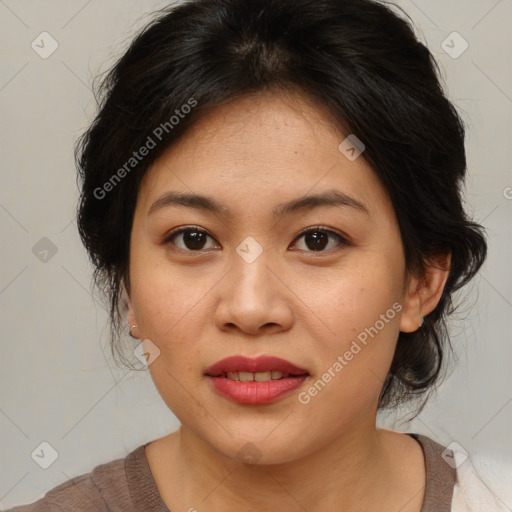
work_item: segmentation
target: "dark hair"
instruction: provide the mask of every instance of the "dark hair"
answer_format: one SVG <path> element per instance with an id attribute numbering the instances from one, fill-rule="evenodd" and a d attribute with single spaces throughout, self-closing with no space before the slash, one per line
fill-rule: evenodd
<path id="1" fill-rule="evenodd" d="M 161 11 L 140 33 L 101 83 L 98 116 L 76 145 L 76 159 L 82 184 L 78 216 L 79 233 L 95 267 L 94 281 L 110 301 L 112 354 L 122 331 L 121 323 L 125 304 L 122 298 L 123 285 L 129 290 L 128 262 L 132 221 L 140 182 L 149 166 L 199 118 L 216 106 L 259 91 L 287 92 L 296 90 L 330 112 L 344 134 L 353 134 L 366 145 L 364 156 L 388 191 L 398 219 L 409 275 L 421 275 L 432 256 L 451 253 L 451 268 L 442 298 L 417 332 L 400 333 L 390 371 L 381 391 L 379 407 L 389 407 L 431 391 L 440 377 L 445 349 L 451 348 L 444 318 L 454 311 L 452 294 L 469 281 L 484 263 L 487 248 L 482 227 L 468 219 L 462 205 L 462 187 L 466 170 L 463 122 L 441 88 L 437 64 L 428 49 L 416 38 L 411 24 L 386 5 L 368 0 L 189 0 Z M 133 153 L 149 143 L 149 137 L 155 145 L 144 158 L 136 158 Z"/>

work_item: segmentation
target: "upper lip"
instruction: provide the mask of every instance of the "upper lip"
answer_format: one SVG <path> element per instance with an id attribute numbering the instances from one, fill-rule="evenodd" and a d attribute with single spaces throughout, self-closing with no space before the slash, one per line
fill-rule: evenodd
<path id="1" fill-rule="evenodd" d="M 231 372 L 247 372 L 254 373 L 270 371 L 279 371 L 283 373 L 294 375 L 300 375 L 307 374 L 307 371 L 294 365 L 290 362 L 281 358 L 272 356 L 260 356 L 256 358 L 250 358 L 242 356 L 232 356 L 219 361 L 206 370 L 206 375 L 213 376 L 217 376 Z"/>

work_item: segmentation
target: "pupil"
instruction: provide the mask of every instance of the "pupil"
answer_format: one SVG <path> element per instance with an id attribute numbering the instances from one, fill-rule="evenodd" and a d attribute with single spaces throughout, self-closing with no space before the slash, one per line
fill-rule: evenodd
<path id="1" fill-rule="evenodd" d="M 315 250 L 324 249 L 327 244 L 327 236 L 325 233 L 314 232 L 306 234 L 306 243 L 309 249 Z M 313 242 L 308 244 L 308 240 Z"/>
<path id="2" fill-rule="evenodd" d="M 204 237 L 204 233 L 197 231 L 188 231 L 184 233 L 184 242 L 186 246 L 190 249 L 197 249 L 197 250 L 201 249 L 205 242 Z"/>

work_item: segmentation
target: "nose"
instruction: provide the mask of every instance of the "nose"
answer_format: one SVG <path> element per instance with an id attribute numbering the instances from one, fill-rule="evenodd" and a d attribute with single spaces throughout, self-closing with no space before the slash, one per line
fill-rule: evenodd
<path id="1" fill-rule="evenodd" d="M 249 262 L 238 256 L 234 257 L 233 267 L 221 284 L 218 290 L 220 297 L 215 314 L 215 322 L 218 328 L 223 331 L 236 331 L 251 335 L 271 334 L 289 330 L 293 323 L 292 292 L 276 267 L 275 261 L 269 261 L 264 252 L 255 261 Z"/>

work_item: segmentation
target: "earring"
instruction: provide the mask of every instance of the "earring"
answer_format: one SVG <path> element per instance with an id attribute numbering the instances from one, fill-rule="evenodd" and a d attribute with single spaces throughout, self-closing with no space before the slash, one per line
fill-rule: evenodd
<path id="1" fill-rule="evenodd" d="M 129 333 L 130 337 L 135 338 L 133 339 L 138 339 L 137 337 L 133 335 L 132 330 L 133 329 L 137 327 L 137 325 L 134 325 L 129 327 Z"/>
<path id="2" fill-rule="evenodd" d="M 424 322 L 424 317 L 421 318 L 421 324 L 420 322 L 419 328 L 421 328 L 423 326 Z"/>

